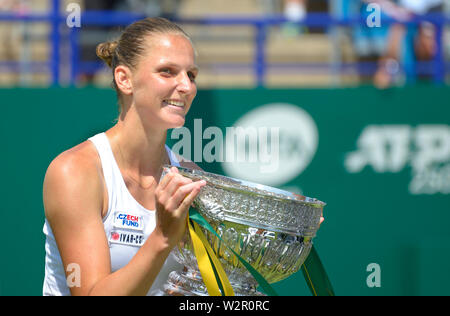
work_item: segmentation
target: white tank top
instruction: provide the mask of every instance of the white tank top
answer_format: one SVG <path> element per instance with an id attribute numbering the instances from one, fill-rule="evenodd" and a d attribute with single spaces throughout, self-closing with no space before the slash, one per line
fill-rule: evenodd
<path id="1" fill-rule="evenodd" d="M 108 240 L 111 262 L 111 271 L 113 272 L 125 266 L 136 253 L 154 229 L 156 223 L 154 210 L 147 210 L 135 200 L 127 188 L 115 159 L 107 137 L 105 133 L 100 133 L 88 139 L 96 146 L 101 162 L 108 193 L 108 211 L 103 219 L 104 229 Z M 46 252 L 45 263 L 45 274 L 43 288 L 43 295 L 70 295 L 63 264 L 58 250 L 54 236 L 47 220 L 45 220 L 43 231 L 46 236 L 45 248 Z M 182 268 L 171 252 L 147 295 L 161 295 L 169 273 Z M 166 144 L 166 148 L 172 165 L 179 166 L 177 158 Z M 82 283 L 82 272 L 80 276 Z"/>

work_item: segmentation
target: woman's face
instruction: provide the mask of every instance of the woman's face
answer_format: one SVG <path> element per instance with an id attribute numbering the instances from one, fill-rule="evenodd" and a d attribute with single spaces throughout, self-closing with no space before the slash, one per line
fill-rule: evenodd
<path id="1" fill-rule="evenodd" d="M 133 90 L 132 94 L 135 107 L 140 116 L 143 123 L 154 128 L 169 129 L 183 126 L 185 122 L 185 117 L 197 92 L 195 80 L 198 70 L 195 64 L 195 53 L 190 41 L 186 37 L 176 34 L 162 34 L 150 36 L 147 43 L 146 54 L 140 59 L 136 68 L 132 73 L 131 81 Z"/>

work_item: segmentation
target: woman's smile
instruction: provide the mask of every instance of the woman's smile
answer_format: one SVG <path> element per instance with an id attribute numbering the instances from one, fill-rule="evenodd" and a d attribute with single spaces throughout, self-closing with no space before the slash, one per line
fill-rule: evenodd
<path id="1" fill-rule="evenodd" d="M 163 106 L 167 106 L 170 108 L 172 108 L 178 111 L 183 111 L 184 114 L 185 109 L 185 105 L 186 105 L 184 101 L 169 99 L 166 100 L 163 100 Z"/>

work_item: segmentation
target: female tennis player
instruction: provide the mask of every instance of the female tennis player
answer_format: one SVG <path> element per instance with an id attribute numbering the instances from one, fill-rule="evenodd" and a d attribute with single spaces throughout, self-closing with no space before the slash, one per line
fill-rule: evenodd
<path id="1" fill-rule="evenodd" d="M 126 28 L 117 41 L 102 43 L 97 48 L 97 55 L 112 68 L 114 86 L 117 93 L 121 112 L 117 123 L 111 128 L 62 153 L 53 160 L 47 170 L 44 182 L 43 195 L 46 219 L 44 229 L 46 236 L 46 259 L 43 295 L 157 295 L 162 293 L 162 287 L 171 271 L 180 268 L 170 253 L 184 233 L 189 206 L 206 182 L 202 181 L 194 182 L 180 175 L 175 168 L 160 181 L 163 164 L 179 165 L 179 161 L 165 144 L 167 130 L 182 126 L 197 90 L 195 80 L 198 70 L 195 64 L 195 53 L 190 39 L 182 29 L 168 20 L 161 18 L 148 18 L 136 22 Z M 193 163 L 186 163 L 182 166 L 193 168 Z"/>

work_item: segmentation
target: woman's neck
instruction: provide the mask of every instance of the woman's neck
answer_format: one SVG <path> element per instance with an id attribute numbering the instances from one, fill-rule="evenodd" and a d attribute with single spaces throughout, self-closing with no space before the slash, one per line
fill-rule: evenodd
<path id="1" fill-rule="evenodd" d="M 125 172 L 134 179 L 137 180 L 142 177 L 153 176 L 158 182 L 162 165 L 170 162 L 165 146 L 167 131 L 145 130 L 140 123 L 123 120 L 119 120 L 117 124 L 106 132 L 111 144 L 115 156 L 121 170 Z"/>

